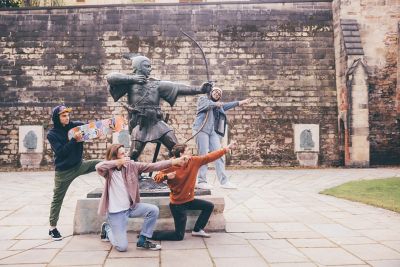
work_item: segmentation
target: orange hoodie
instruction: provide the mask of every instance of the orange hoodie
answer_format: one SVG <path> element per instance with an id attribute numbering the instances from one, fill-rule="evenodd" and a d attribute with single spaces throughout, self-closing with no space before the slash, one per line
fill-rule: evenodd
<path id="1" fill-rule="evenodd" d="M 187 163 L 183 166 L 173 166 L 163 170 L 159 172 L 154 178 L 157 183 L 161 183 L 165 180 L 164 176 L 169 173 L 176 171 L 175 178 L 167 180 L 167 183 L 171 191 L 170 196 L 170 202 L 174 204 L 182 204 L 194 200 L 194 192 L 197 175 L 199 168 L 203 165 L 211 162 L 221 157 L 226 153 L 226 149 L 221 149 L 202 156 L 192 156 Z"/>

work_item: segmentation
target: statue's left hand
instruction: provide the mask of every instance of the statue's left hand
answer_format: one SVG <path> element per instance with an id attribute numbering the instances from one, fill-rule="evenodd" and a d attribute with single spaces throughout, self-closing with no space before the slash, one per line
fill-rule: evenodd
<path id="1" fill-rule="evenodd" d="M 142 84 L 146 83 L 147 79 L 145 75 L 139 75 L 133 74 L 135 75 L 130 75 L 130 79 L 135 83 Z"/>
<path id="2" fill-rule="evenodd" d="M 212 87 L 212 83 L 208 82 L 204 82 L 201 86 L 200 89 L 201 87 L 201 92 L 204 93 L 209 93 L 211 91 Z"/>

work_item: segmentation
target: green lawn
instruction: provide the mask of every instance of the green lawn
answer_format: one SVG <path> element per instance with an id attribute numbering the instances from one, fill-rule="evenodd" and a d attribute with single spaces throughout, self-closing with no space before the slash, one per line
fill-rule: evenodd
<path id="1" fill-rule="evenodd" d="M 319 193 L 359 202 L 379 207 L 398 212 L 400 212 L 400 177 L 394 177 L 392 178 L 370 180 L 352 181 L 333 188 L 327 189 Z"/>

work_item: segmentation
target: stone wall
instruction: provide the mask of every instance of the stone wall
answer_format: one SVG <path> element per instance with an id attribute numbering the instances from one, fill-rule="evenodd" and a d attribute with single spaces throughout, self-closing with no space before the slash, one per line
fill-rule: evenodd
<path id="1" fill-rule="evenodd" d="M 363 0 L 353 0 L 349 1 L 335 0 L 333 2 L 335 33 L 336 62 L 338 91 L 344 90 L 344 74 L 348 66 L 346 66 L 346 60 L 340 52 L 343 48 L 340 45 L 340 33 L 339 25 L 341 19 L 355 19 L 358 23 L 362 46 L 364 53 L 363 60 L 367 68 L 369 77 L 369 131 L 370 153 L 370 164 L 374 165 L 381 164 L 400 164 L 400 125 L 396 120 L 399 116 L 400 112 L 398 101 L 400 94 L 398 82 L 399 65 L 398 61 L 399 55 L 399 33 L 398 24 L 400 20 L 400 2 L 397 0 L 377 1 Z"/>
<path id="2" fill-rule="evenodd" d="M 203 47 L 209 61 L 211 79 L 217 81 L 217 85 L 225 89 L 223 101 L 231 101 L 253 96 L 255 103 L 228 111 L 229 127 L 228 139 L 237 141 L 239 146 L 229 158 L 230 165 L 251 166 L 298 166 L 294 150 L 293 123 L 320 124 L 320 164 L 325 165 L 334 165 L 338 163 L 337 132 L 337 113 L 331 2 L 287 3 L 173 5 L 139 5 L 79 8 L 62 8 L 0 11 L 0 116 L 2 120 L 0 127 L 0 163 L 2 167 L 18 167 L 18 125 L 43 125 L 46 132 L 51 126 L 50 117 L 51 107 L 63 102 L 74 108 L 73 118 L 84 121 L 109 117 L 124 112 L 118 103 L 114 103 L 108 92 L 104 76 L 112 71 L 130 73 L 130 62 L 122 59 L 121 54 L 128 52 L 139 52 L 150 58 L 153 64 L 152 76 L 188 84 L 198 85 L 206 80 L 205 69 L 199 50 L 179 32 L 180 28 L 192 35 Z M 171 124 L 176 130 L 179 141 L 190 137 L 197 97 L 181 97 L 172 109 L 163 103 L 163 110 L 171 115 Z M 112 140 L 108 138 L 85 145 L 87 158 L 102 158 L 106 147 Z M 52 153 L 46 142 L 45 155 L 41 165 L 45 168 L 51 168 Z M 195 153 L 193 140 L 189 145 Z M 147 154 L 152 152 L 149 147 Z"/>

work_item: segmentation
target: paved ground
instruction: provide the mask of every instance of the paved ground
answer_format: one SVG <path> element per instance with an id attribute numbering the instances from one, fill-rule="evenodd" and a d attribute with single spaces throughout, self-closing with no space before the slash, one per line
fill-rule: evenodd
<path id="1" fill-rule="evenodd" d="M 400 176 L 400 168 L 384 168 L 382 169 L 331 169 L 309 170 L 302 169 L 244 170 L 227 171 L 232 180 L 240 185 L 240 190 L 224 190 L 217 187 L 212 193 L 224 195 L 226 202 L 227 233 L 214 233 L 211 239 L 194 238 L 188 235 L 180 242 L 162 242 L 163 249 L 159 252 L 145 251 L 136 251 L 135 244 L 136 238 L 134 234 L 129 234 L 130 243 L 128 253 L 119 253 L 94 235 L 72 236 L 72 221 L 76 200 L 86 195 L 87 192 L 102 185 L 102 179 L 95 174 L 86 175 L 74 181 L 66 197 L 59 224 L 59 228 L 64 236 L 68 236 L 63 241 L 53 242 L 47 237 L 49 204 L 52 194 L 53 172 L 15 173 L 0 173 L 0 266 L 142 266 L 219 266 L 271 266 L 275 267 L 292 266 L 400 266 L 400 214 L 365 205 L 318 194 L 320 190 L 352 180 Z"/>

